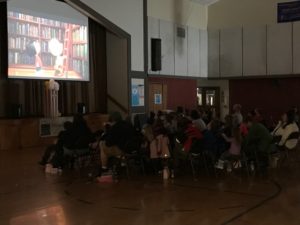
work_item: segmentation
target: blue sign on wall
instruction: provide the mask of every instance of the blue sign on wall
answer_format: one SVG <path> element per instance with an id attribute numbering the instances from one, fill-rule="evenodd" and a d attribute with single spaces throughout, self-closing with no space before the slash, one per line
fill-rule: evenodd
<path id="1" fill-rule="evenodd" d="M 299 21 L 300 19 L 300 1 L 292 1 L 294 2 L 278 3 L 277 17 L 278 23 L 285 22 Z"/>
<path id="2" fill-rule="evenodd" d="M 139 107 L 144 106 L 144 79 L 136 78 L 132 78 L 131 83 L 131 103 L 133 107 Z"/>

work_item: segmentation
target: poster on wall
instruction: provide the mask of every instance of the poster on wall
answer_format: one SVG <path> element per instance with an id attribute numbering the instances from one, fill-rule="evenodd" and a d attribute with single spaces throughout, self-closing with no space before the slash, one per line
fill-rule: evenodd
<path id="1" fill-rule="evenodd" d="M 135 107 L 139 107 L 144 106 L 144 97 L 145 93 L 144 88 L 144 79 L 138 78 L 135 78 L 131 79 L 131 98 L 132 106 Z"/>
<path id="2" fill-rule="evenodd" d="M 154 94 L 154 104 L 159 105 L 163 104 L 162 103 L 162 95 L 160 94 Z"/>

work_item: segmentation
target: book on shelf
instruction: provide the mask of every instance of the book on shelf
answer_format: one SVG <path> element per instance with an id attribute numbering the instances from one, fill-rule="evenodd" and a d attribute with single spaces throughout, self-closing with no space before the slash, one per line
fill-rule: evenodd
<path id="1" fill-rule="evenodd" d="M 27 35 L 25 36 L 37 37 L 38 39 L 39 32 L 38 25 L 28 24 L 17 22 L 9 21 L 8 24 L 8 33 L 10 34 Z"/>
<path id="2" fill-rule="evenodd" d="M 73 49 L 72 54 L 73 52 L 73 57 L 82 58 L 82 60 L 87 60 L 88 52 L 88 45 L 86 44 L 75 44 L 74 46 L 73 44 Z"/>
<path id="3" fill-rule="evenodd" d="M 18 19 L 30 21 L 34 22 L 38 22 L 38 17 L 36 17 L 29 15 L 24 14 L 16 12 L 8 11 L 8 17 L 10 17 Z"/>
<path id="4" fill-rule="evenodd" d="M 41 38 L 48 39 L 56 38 L 61 41 L 64 39 L 64 31 L 63 29 L 59 29 L 50 27 L 41 27 Z"/>
<path id="5" fill-rule="evenodd" d="M 87 26 L 74 26 L 73 29 L 72 37 L 74 42 L 87 42 L 88 33 L 87 30 Z"/>
<path id="6" fill-rule="evenodd" d="M 27 45 L 37 39 L 26 37 L 9 37 L 8 40 L 8 45 L 9 49 L 19 50 L 22 51 L 26 50 Z"/>
<path id="7" fill-rule="evenodd" d="M 88 62 L 86 61 L 79 60 L 73 59 L 71 63 L 72 63 L 71 66 L 72 69 L 73 67 L 73 70 L 81 74 L 82 74 L 83 77 L 85 77 L 88 72 Z"/>
<path id="8" fill-rule="evenodd" d="M 53 67 L 55 63 L 56 59 L 56 57 L 52 55 L 47 55 L 43 54 L 41 57 L 41 59 L 43 63 L 43 65 L 49 67 Z"/>
<path id="9" fill-rule="evenodd" d="M 21 20 L 24 20 L 30 22 L 34 22 L 39 23 L 43 25 L 53 26 L 58 27 L 65 28 L 63 27 L 67 24 L 66 23 L 55 20 L 48 19 L 44 18 L 37 17 L 25 14 L 16 12 L 8 11 L 8 16 L 9 18 L 13 18 Z"/>
<path id="10" fill-rule="evenodd" d="M 30 65 L 34 65 L 35 63 L 35 57 L 33 56 L 27 56 L 29 55 L 25 53 L 13 52 L 9 52 L 9 63 L 11 64 L 15 64 Z"/>
<path id="11" fill-rule="evenodd" d="M 30 56 L 27 54 L 23 52 L 9 52 L 9 64 L 29 65 L 35 65 L 35 56 Z M 51 55 L 41 55 L 41 59 L 44 67 L 53 67 L 55 63 L 56 57 L 55 57 Z"/>

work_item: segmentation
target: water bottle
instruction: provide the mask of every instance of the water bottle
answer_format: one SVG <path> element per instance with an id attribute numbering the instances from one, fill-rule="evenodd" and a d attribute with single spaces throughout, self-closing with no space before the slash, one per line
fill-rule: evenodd
<path id="1" fill-rule="evenodd" d="M 251 162 L 250 167 L 251 171 L 253 172 L 255 169 L 254 162 Z"/>
<path id="2" fill-rule="evenodd" d="M 166 180 L 168 179 L 170 174 L 169 175 L 169 170 L 167 166 L 165 166 L 163 170 L 163 179 Z"/>
<path id="3" fill-rule="evenodd" d="M 174 174 L 174 170 L 171 170 L 171 178 L 174 179 L 175 175 Z"/>

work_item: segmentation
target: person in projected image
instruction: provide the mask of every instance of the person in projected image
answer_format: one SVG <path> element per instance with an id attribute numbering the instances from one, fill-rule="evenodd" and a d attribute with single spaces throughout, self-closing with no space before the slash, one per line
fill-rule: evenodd
<path id="1" fill-rule="evenodd" d="M 34 55 L 35 59 L 35 67 L 36 75 L 42 75 L 43 71 L 42 70 L 43 64 L 42 60 L 40 56 L 41 48 L 39 41 L 36 40 L 36 41 L 31 42 L 26 48 L 26 52 L 29 56 L 33 57 Z"/>
<path id="2" fill-rule="evenodd" d="M 56 57 L 54 66 L 55 72 L 54 71 L 54 76 L 59 77 L 64 76 L 66 71 L 64 71 L 64 67 L 63 64 L 66 57 L 67 56 L 63 55 L 63 44 L 56 39 L 57 38 L 54 38 L 49 41 L 49 49 L 50 53 Z"/>

